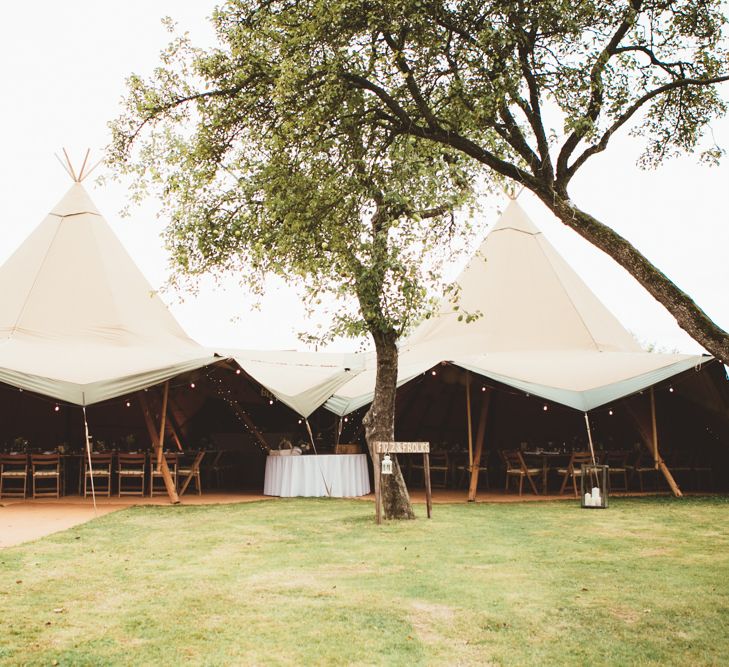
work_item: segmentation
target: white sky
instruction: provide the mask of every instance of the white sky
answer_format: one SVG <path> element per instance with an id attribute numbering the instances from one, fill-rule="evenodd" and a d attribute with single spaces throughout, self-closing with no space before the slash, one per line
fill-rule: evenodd
<path id="1" fill-rule="evenodd" d="M 109 139 L 107 122 L 118 115 L 125 79 L 130 73 L 148 74 L 159 62 L 159 52 L 170 39 L 159 20 L 170 15 L 203 47 L 214 39 L 207 20 L 216 2 L 207 0 L 128 0 L 123 3 L 79 0 L 0 4 L 0 71 L 2 77 L 0 191 L 0 262 L 5 260 L 43 218 L 71 184 L 53 154 L 65 146 L 76 163 L 88 147 L 98 158 Z M 623 137 L 576 179 L 571 192 L 576 203 L 620 232 L 691 296 L 722 328 L 729 329 L 729 159 L 719 168 L 703 167 L 690 157 L 670 162 L 656 172 L 643 172 L 634 166 L 640 148 L 638 140 Z M 260 311 L 251 311 L 251 301 L 240 288 L 203 288 L 198 298 L 185 297 L 183 302 L 166 295 L 174 314 L 191 336 L 206 345 L 259 348 L 302 348 L 295 334 L 306 326 L 298 296 L 278 282 L 267 296 Z M 678 328 L 672 318 L 623 270 L 560 223 L 533 197 L 525 194 L 519 199 L 530 216 L 600 298 L 639 339 L 670 349 L 699 352 L 700 347 Z M 159 234 L 165 222 L 154 217 L 158 206 L 152 201 L 132 210 L 131 219 L 119 215 L 127 200 L 123 185 L 111 183 L 101 189 L 86 181 L 93 198 L 147 278 L 157 288 L 165 282 L 168 269 Z M 724 147 L 729 147 L 729 121 L 724 119 L 713 127 L 715 140 Z M 506 197 L 486 206 L 489 225 L 495 223 L 495 209 L 504 207 Z"/>

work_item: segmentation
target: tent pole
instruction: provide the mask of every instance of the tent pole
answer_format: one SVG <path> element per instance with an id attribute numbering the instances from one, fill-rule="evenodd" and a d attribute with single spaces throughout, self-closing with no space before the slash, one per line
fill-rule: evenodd
<path id="1" fill-rule="evenodd" d="M 657 427 L 656 412 L 654 388 L 651 386 L 650 391 L 651 425 L 652 433 L 652 451 L 656 470 L 658 467 L 659 456 L 658 453 L 658 440 Z"/>
<path id="2" fill-rule="evenodd" d="M 162 442 L 159 438 L 159 434 L 156 429 L 150 410 L 148 400 L 143 390 L 138 393 L 139 402 L 142 409 L 146 424 L 155 452 L 161 457 L 159 465 L 168 495 L 172 504 L 179 504 L 180 501 L 165 458 L 161 456 L 162 448 Z M 166 408 L 166 400 L 162 402 Z M 168 383 L 166 383 L 166 389 L 168 392 Z M 164 433 L 163 428 L 160 432 Z"/>
<path id="3" fill-rule="evenodd" d="M 626 401 L 626 405 L 631 416 L 638 429 L 642 441 L 646 447 L 654 455 L 654 461 L 657 457 L 656 468 L 661 471 L 675 497 L 684 497 L 672 474 L 658 453 L 657 421 L 655 417 L 655 401 L 652 387 L 651 389 L 651 427 L 648 427 L 631 405 L 629 401 Z"/>
<path id="4" fill-rule="evenodd" d="M 477 491 L 481 459 L 486 427 L 490 404 L 491 395 L 492 391 L 489 387 L 484 393 L 482 402 L 476 439 L 476 445 L 473 462 L 471 468 L 471 476 L 468 495 L 468 502 L 475 502 Z"/>
<path id="5" fill-rule="evenodd" d="M 85 404 L 82 408 L 84 423 L 86 446 L 86 450 L 89 469 L 93 504 L 94 514 L 97 518 L 97 509 L 95 493 L 94 478 L 92 466 L 91 453 L 91 445 L 86 412 L 86 407 Z M 84 480 L 84 489 L 85 487 L 85 478 Z"/>
<path id="6" fill-rule="evenodd" d="M 470 371 L 466 371 L 466 400 L 467 422 L 468 445 L 469 463 L 469 471 L 473 466 L 473 446 L 472 423 L 471 402 L 470 379 Z"/>
<path id="7" fill-rule="evenodd" d="M 160 468 L 163 456 L 163 446 L 164 442 L 166 421 L 169 392 L 169 381 L 166 381 L 164 385 L 161 411 L 160 416 L 160 427 L 157 451 L 157 468 Z"/>

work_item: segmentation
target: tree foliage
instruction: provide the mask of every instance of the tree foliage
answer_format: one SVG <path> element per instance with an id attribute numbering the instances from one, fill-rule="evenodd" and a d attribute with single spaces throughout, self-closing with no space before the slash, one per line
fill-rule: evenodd
<path id="1" fill-rule="evenodd" d="M 727 110 L 716 86 L 729 78 L 725 15 L 720 0 L 489 0 L 448 2 L 425 0 L 232 0 L 221 7 L 214 16 L 222 48 L 206 54 L 197 53 L 187 77 L 160 70 L 153 87 L 132 79 L 132 101 L 138 112 L 134 120 L 157 121 L 162 110 L 169 119 L 201 111 L 180 107 L 181 98 L 221 108 L 221 113 L 263 118 L 280 104 L 299 111 L 286 128 L 305 135 L 350 119 L 359 126 L 387 134 L 390 141 L 407 135 L 467 156 L 487 168 L 481 175 L 487 185 L 514 179 L 532 190 L 565 223 L 617 260 L 677 318 L 679 324 L 717 356 L 729 357 L 729 338 L 679 289 L 620 235 L 575 205 L 567 191 L 575 175 L 591 158 L 607 149 L 616 132 L 631 132 L 645 141 L 641 164 L 653 168 L 677 153 L 698 151 L 703 160 L 716 162 L 724 151 L 703 141 L 712 120 Z M 221 143 L 248 140 L 244 135 L 221 136 L 215 123 L 201 137 L 215 162 Z M 123 153 L 137 126 L 119 123 L 116 146 Z M 196 77 L 204 86 L 189 83 Z"/>

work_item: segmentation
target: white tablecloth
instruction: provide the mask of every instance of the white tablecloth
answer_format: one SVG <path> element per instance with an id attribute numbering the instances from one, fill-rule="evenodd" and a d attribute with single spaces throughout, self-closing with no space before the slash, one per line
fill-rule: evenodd
<path id="1" fill-rule="evenodd" d="M 269 456 L 266 461 L 264 488 L 264 495 L 287 497 L 303 496 L 310 497 L 320 497 L 330 495 L 334 497 L 355 497 L 370 494 L 370 486 L 366 454 L 346 455 Z"/>

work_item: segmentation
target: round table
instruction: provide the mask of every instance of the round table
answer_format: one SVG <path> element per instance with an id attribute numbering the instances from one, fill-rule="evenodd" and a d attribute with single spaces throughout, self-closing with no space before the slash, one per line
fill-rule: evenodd
<path id="1" fill-rule="evenodd" d="M 339 455 L 330 455 L 268 456 L 266 462 L 263 495 L 286 497 L 356 497 L 370 494 L 370 486 L 366 454 Z"/>

